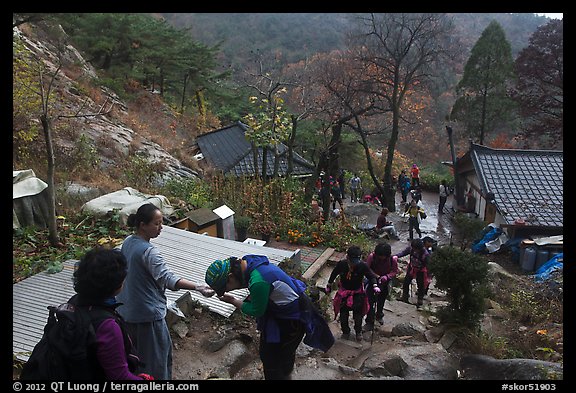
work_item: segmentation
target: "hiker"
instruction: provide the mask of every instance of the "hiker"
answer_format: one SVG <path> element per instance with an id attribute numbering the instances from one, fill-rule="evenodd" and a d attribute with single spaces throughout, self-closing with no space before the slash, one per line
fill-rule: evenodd
<path id="1" fill-rule="evenodd" d="M 350 186 L 351 198 L 351 202 L 358 202 L 360 197 L 361 187 L 361 178 L 355 173 L 353 177 L 349 180 Z"/>
<path id="2" fill-rule="evenodd" d="M 403 169 L 398 179 L 398 188 L 401 194 L 402 199 L 402 203 L 406 204 L 407 202 L 407 198 L 408 194 L 410 191 L 411 187 L 411 183 L 409 178 L 406 174 L 406 170 Z"/>
<path id="3" fill-rule="evenodd" d="M 365 332 L 374 330 L 374 321 L 377 320 L 380 325 L 384 324 L 383 316 L 384 304 L 389 292 L 389 285 L 391 280 L 397 275 L 398 271 L 397 256 L 391 256 L 391 245 L 385 242 L 377 244 L 373 252 L 367 256 L 366 263 L 371 270 L 378 278 L 378 285 L 380 289 L 380 293 L 376 294 L 369 284 L 366 289 L 368 297 L 370 308 L 366 317 L 366 324 L 364 327 Z M 374 303 L 377 306 L 374 308 Z"/>
<path id="4" fill-rule="evenodd" d="M 362 279 L 367 278 L 375 293 L 379 293 L 380 289 L 377 282 L 378 276 L 374 274 L 362 259 L 362 252 L 359 246 L 351 246 L 347 249 L 346 258 L 339 261 L 331 272 L 326 289 L 326 293 L 330 293 L 332 289 L 332 283 L 339 277 L 338 289 L 333 299 L 333 306 L 335 314 L 335 320 L 340 313 L 340 324 L 342 331 L 342 339 L 350 339 L 349 313 L 352 311 L 356 341 L 362 341 L 362 324 L 364 316 L 368 313 L 370 307 Z"/>
<path id="5" fill-rule="evenodd" d="M 466 192 L 465 197 L 465 205 L 463 206 L 458 206 L 458 211 L 465 213 L 474 213 L 475 215 L 476 203 L 476 198 L 475 198 L 471 188 Z"/>
<path id="6" fill-rule="evenodd" d="M 420 179 L 419 174 L 420 176 L 420 170 L 418 166 L 414 163 L 410 171 L 411 175 L 411 182 L 413 187 L 417 187 L 420 186 Z"/>
<path id="7" fill-rule="evenodd" d="M 415 278 L 417 283 L 417 308 L 420 309 L 423 304 L 423 299 L 425 291 L 425 284 L 428 280 L 427 271 L 427 267 L 429 263 L 430 255 L 424 247 L 422 239 L 413 239 L 410 245 L 400 252 L 394 255 L 399 258 L 409 255 L 409 261 L 407 268 L 406 275 L 403 284 L 403 290 L 401 298 L 399 300 L 409 304 L 409 291 L 412 280 Z"/>
<path id="8" fill-rule="evenodd" d="M 334 344 L 334 338 L 327 323 L 314 306 L 305 292 L 306 286 L 303 282 L 288 275 L 279 267 L 270 263 L 266 256 L 258 255 L 246 255 L 241 258 L 231 257 L 213 262 L 206 271 L 205 280 L 216 293 L 220 300 L 231 304 L 244 314 L 256 318 L 257 328 L 260 332 L 259 353 L 263 366 L 265 380 L 289 380 L 294 367 L 296 350 L 303 338 L 305 344 L 326 351 Z M 226 292 L 247 287 L 250 295 L 243 301 Z"/>
<path id="9" fill-rule="evenodd" d="M 395 240 L 400 240 L 396 230 L 393 223 L 387 220 L 387 216 L 389 213 L 389 208 L 383 208 L 380 214 L 377 219 L 376 226 L 376 233 L 381 237 L 387 235 L 391 238 Z"/>
<path id="10" fill-rule="evenodd" d="M 145 364 L 144 371 L 160 380 L 170 380 L 172 375 L 172 342 L 169 329 L 165 319 L 167 311 L 167 299 L 165 293 L 166 288 L 175 291 L 182 289 L 194 290 L 199 292 L 206 297 L 214 296 L 214 291 L 204 284 L 196 283 L 180 277 L 170 270 L 156 247 L 150 243 L 150 239 L 155 238 L 160 234 L 162 227 L 163 215 L 159 208 L 150 203 L 145 203 L 139 207 L 136 213 L 130 214 L 127 221 L 129 226 L 134 228 L 135 232 L 127 237 L 122 243 L 121 250 L 128 262 L 128 271 L 123 290 L 118 296 L 118 300 L 123 304 L 117 309 L 127 322 L 127 326 L 138 350 L 140 358 Z"/>
<path id="11" fill-rule="evenodd" d="M 338 181 L 332 181 L 330 191 L 332 199 L 332 210 L 336 209 L 336 202 L 338 202 L 341 211 L 343 208 L 343 202 L 340 184 L 339 183 Z"/>
<path id="12" fill-rule="evenodd" d="M 408 216 L 409 228 L 409 238 L 408 240 L 412 241 L 414 237 L 413 234 L 414 230 L 417 232 L 420 238 L 423 237 L 419 226 L 421 218 L 422 219 L 427 217 L 423 208 L 417 205 L 417 200 L 412 199 L 411 203 L 405 207 L 405 212 Z"/>
<path id="13" fill-rule="evenodd" d="M 443 210 L 447 200 L 448 194 L 447 182 L 444 178 L 439 186 L 439 201 L 438 214 L 443 214 Z"/>
<path id="14" fill-rule="evenodd" d="M 153 376 L 143 373 L 136 375 L 138 368 L 137 357 L 129 356 L 133 351 L 131 339 L 124 326 L 123 320 L 116 310 L 119 305 L 115 297 L 122 289 L 127 272 L 127 262 L 123 254 L 118 250 L 99 248 L 94 248 L 86 253 L 76 265 L 73 275 L 73 283 L 76 293 L 69 302 L 78 306 L 90 306 L 90 309 L 103 310 L 107 312 L 98 325 L 94 324 L 96 337 L 96 349 L 95 353 L 88 352 L 90 356 L 95 356 L 94 363 L 96 379 L 117 380 L 154 380 Z"/>
<path id="15" fill-rule="evenodd" d="M 411 197 L 414 200 L 420 205 L 420 203 L 422 200 L 422 190 L 420 186 L 417 186 L 417 187 L 413 189 L 410 191 Z"/>

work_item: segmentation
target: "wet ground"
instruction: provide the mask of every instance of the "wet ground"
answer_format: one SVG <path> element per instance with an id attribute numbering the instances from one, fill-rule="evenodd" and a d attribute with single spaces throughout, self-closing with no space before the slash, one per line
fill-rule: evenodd
<path id="1" fill-rule="evenodd" d="M 439 197 L 437 193 L 423 191 L 422 196 L 422 200 L 420 204 L 426 213 L 427 218 L 420 221 L 420 229 L 422 233 L 422 237 L 429 236 L 438 241 L 439 245 L 449 244 L 454 232 L 454 228 L 451 219 L 452 204 L 454 203 L 453 196 L 449 196 L 444 208 L 444 214 L 438 214 Z M 347 198 L 344 202 L 344 209 L 347 219 L 354 225 L 362 226 L 367 225 L 375 225 L 378 216 L 381 210 L 380 206 L 367 203 L 351 203 Z M 393 253 L 409 244 L 409 225 L 406 218 L 402 216 L 404 210 L 404 206 L 401 202 L 400 194 L 396 193 L 396 211 L 388 214 L 389 220 L 393 222 L 400 238 L 400 241 L 389 240 Z M 417 238 L 418 234 L 414 231 L 414 237 Z"/>

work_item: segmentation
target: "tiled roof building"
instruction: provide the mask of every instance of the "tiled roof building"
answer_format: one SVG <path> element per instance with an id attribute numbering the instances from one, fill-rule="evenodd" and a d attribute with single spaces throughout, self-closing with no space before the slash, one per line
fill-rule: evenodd
<path id="1" fill-rule="evenodd" d="M 562 233 L 563 223 L 563 151 L 539 150 L 495 149 L 476 144 L 471 144 L 471 148 L 457 163 L 457 171 L 466 181 L 465 189 L 471 188 L 480 196 L 481 200 L 477 211 L 481 217 L 485 219 L 486 206 L 492 204 L 496 209 L 498 224 L 505 226 L 514 225 L 519 221 L 530 227 L 539 227 Z"/>
<path id="2" fill-rule="evenodd" d="M 207 164 L 221 171 L 226 174 L 232 174 L 238 176 L 253 176 L 255 173 L 253 162 L 252 146 L 245 136 L 248 126 L 240 122 L 238 122 L 226 127 L 203 134 L 197 137 L 197 144 L 203 156 L 206 160 Z M 293 176 L 310 176 L 314 171 L 314 165 L 293 151 Z M 279 171 L 279 176 L 285 176 L 288 168 L 288 148 L 281 143 L 278 148 L 280 154 Z M 267 175 L 273 175 L 274 163 L 275 158 L 273 149 L 268 149 L 266 164 Z M 262 148 L 258 148 L 258 174 L 262 173 Z"/>

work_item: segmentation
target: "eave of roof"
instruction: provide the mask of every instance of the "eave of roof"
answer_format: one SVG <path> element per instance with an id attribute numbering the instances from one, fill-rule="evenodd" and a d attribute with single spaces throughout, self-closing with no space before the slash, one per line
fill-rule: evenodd
<path id="1" fill-rule="evenodd" d="M 473 144 L 470 151 L 470 157 L 478 175 L 479 181 L 484 194 L 493 193 L 495 205 L 507 224 L 513 224 L 516 219 L 522 219 L 532 226 L 563 227 L 563 152 L 550 150 L 531 150 L 495 149 Z"/>

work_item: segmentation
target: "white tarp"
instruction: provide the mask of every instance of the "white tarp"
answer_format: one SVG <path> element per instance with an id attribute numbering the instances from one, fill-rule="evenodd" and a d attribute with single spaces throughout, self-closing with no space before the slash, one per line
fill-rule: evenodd
<path id="1" fill-rule="evenodd" d="M 22 198 L 22 197 L 36 195 L 42 192 L 48 186 L 45 182 L 40 179 L 36 177 L 34 171 L 30 169 L 26 169 L 28 170 L 13 171 L 13 199 Z"/>
<path id="2" fill-rule="evenodd" d="M 126 187 L 122 189 L 99 197 L 86 202 L 82 207 L 81 210 L 97 216 L 103 216 L 116 209 L 120 215 L 120 222 L 125 225 L 130 214 L 135 213 L 142 204 L 147 203 L 151 203 L 158 207 L 166 217 L 170 216 L 174 211 L 169 201 L 165 196 L 159 195 L 152 195 L 143 193 L 130 187 Z"/>
<path id="3" fill-rule="evenodd" d="M 30 226 L 47 227 L 48 213 L 47 203 L 45 194 L 40 195 L 49 185 L 37 177 L 32 169 L 13 171 L 13 230 L 22 226 Z"/>

